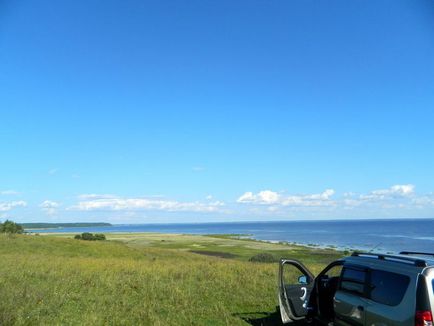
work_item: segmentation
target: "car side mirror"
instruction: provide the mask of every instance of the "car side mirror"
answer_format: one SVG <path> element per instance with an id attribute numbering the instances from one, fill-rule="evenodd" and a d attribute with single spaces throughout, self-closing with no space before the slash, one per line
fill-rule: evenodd
<path id="1" fill-rule="evenodd" d="M 298 279 L 298 283 L 301 284 L 305 284 L 309 283 L 307 281 L 307 276 L 305 275 L 301 275 Z"/>

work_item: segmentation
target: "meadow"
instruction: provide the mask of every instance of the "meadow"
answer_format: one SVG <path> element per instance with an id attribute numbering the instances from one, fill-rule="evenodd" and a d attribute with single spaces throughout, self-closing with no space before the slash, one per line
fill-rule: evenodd
<path id="1" fill-rule="evenodd" d="M 289 257 L 302 260 L 312 271 L 317 272 L 329 262 L 338 257 L 342 253 L 326 249 L 317 249 L 285 244 L 274 244 L 244 239 L 235 239 L 231 236 L 207 236 L 140 233 L 136 234 L 107 234 L 107 241 L 85 241 L 73 239 L 74 234 L 37 235 L 0 235 L 0 325 L 203 325 L 271 325 L 279 321 L 276 306 L 277 263 L 266 263 L 250 262 L 249 258 L 259 253 L 270 253 L 276 257 Z"/>

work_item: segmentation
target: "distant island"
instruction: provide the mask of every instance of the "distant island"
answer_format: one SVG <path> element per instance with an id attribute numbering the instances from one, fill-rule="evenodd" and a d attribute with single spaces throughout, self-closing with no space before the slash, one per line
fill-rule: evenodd
<path id="1" fill-rule="evenodd" d="M 44 229 L 57 228 L 88 227 L 95 227 L 112 226 L 112 224 L 103 222 L 97 222 L 95 223 L 21 223 L 22 227 L 25 229 Z"/>

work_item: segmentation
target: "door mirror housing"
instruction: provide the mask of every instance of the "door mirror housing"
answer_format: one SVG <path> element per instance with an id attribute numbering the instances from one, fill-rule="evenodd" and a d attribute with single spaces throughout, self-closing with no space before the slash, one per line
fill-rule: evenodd
<path id="1" fill-rule="evenodd" d="M 298 283 L 301 284 L 308 284 L 308 280 L 306 275 L 301 275 L 298 279 Z"/>

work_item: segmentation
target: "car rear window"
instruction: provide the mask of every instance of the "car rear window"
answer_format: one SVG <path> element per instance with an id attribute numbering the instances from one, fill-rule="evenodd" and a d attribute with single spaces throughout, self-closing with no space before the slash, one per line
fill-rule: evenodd
<path id="1" fill-rule="evenodd" d="M 384 304 L 392 306 L 396 306 L 401 302 L 408 287 L 410 280 L 408 276 L 400 274 L 384 271 L 376 270 L 372 270 L 370 277 L 370 287 L 369 285 L 370 294 L 369 296 L 371 300 Z"/>

